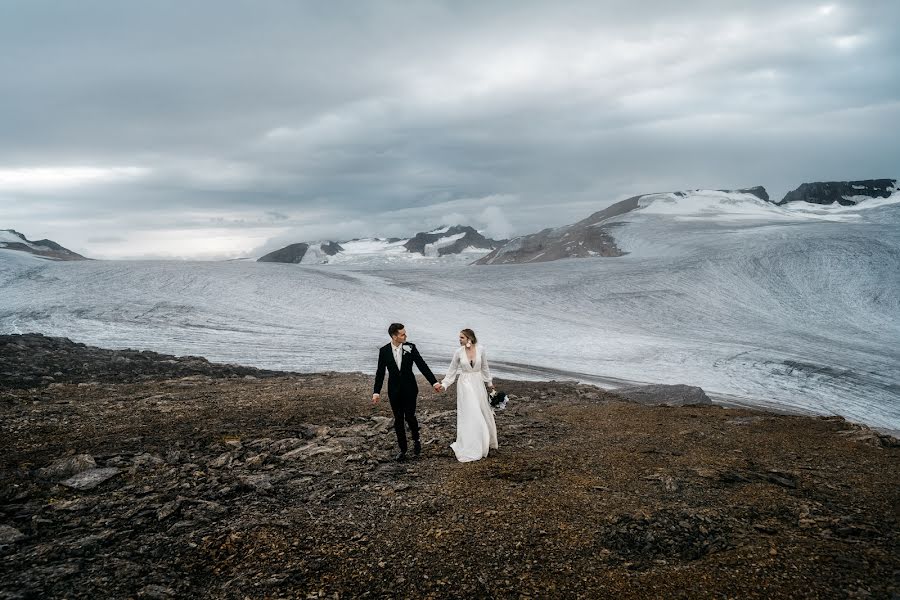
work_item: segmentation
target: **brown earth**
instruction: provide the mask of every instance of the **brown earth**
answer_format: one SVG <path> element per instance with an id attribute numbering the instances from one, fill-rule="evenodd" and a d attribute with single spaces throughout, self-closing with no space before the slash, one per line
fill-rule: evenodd
<path id="1" fill-rule="evenodd" d="M 447 447 L 455 435 L 455 394 L 434 395 L 423 382 L 419 411 L 425 448 L 421 459 L 397 464 L 389 406 L 371 404 L 371 376 L 333 373 L 254 378 L 229 371 L 154 380 L 55 382 L 43 387 L 0 389 L 0 598 L 305 598 L 309 597 L 758 598 L 897 598 L 900 569 L 898 441 L 835 418 L 787 416 L 709 406 L 665 407 L 636 405 L 593 387 L 568 383 L 496 381 L 512 398 L 507 409 L 496 414 L 500 448 L 478 463 L 458 464 Z"/>

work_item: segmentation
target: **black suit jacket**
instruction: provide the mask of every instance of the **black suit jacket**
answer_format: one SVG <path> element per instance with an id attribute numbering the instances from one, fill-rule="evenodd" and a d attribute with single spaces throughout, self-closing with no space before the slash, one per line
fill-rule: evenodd
<path id="1" fill-rule="evenodd" d="M 392 351 L 391 342 L 380 348 L 374 387 L 374 393 L 380 394 L 384 380 L 385 369 L 389 373 L 388 384 L 388 394 L 390 398 L 397 399 L 417 396 L 418 390 L 415 375 L 412 368 L 414 363 L 428 381 L 433 385 L 437 382 L 435 377 L 419 353 L 414 344 L 408 342 L 403 345 L 411 347 L 411 351 L 402 350 L 401 366 L 398 370 Z"/>

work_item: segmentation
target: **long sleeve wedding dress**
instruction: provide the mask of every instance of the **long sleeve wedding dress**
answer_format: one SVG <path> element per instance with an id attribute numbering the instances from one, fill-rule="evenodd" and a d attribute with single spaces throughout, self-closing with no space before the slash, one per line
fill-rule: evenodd
<path id="1" fill-rule="evenodd" d="M 490 384 L 492 380 L 487 359 L 481 346 L 476 345 L 475 360 L 470 362 L 466 354 L 466 347 L 461 347 L 455 352 L 442 384 L 446 390 L 458 377 L 457 388 L 457 439 L 451 446 L 459 462 L 475 461 L 487 456 L 490 448 L 498 448 L 496 427 L 493 412 L 490 406 L 485 384 Z"/>

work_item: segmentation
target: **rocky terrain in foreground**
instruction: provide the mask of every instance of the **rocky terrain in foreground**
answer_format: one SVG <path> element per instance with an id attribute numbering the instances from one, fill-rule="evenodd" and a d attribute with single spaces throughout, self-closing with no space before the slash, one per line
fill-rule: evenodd
<path id="1" fill-rule="evenodd" d="M 425 452 L 420 459 L 396 464 L 389 406 L 370 404 L 371 378 L 362 374 L 254 375 L 207 363 L 209 371 L 184 376 L 182 359 L 160 358 L 149 379 L 144 361 L 117 361 L 113 370 L 99 350 L 73 344 L 60 351 L 60 340 L 30 336 L 33 361 L 27 366 L 10 358 L 21 354 L 22 336 L 0 336 L 0 441 L 0 598 L 106 598 L 587 597 L 893 598 L 898 595 L 900 478 L 898 441 L 840 419 L 789 416 L 695 404 L 675 407 L 638 404 L 594 387 L 560 382 L 496 382 L 512 396 L 507 409 L 496 414 L 500 448 L 481 462 L 458 464 L 446 448 L 455 436 L 455 394 L 421 394 L 419 410 Z M 60 352 L 82 368 L 76 381 L 58 375 Z M 17 369 L 34 378 L 30 387 L 10 387 Z"/>

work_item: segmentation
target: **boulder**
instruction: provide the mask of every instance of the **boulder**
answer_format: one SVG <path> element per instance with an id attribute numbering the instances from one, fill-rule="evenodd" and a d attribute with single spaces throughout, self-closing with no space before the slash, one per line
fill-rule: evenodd
<path id="1" fill-rule="evenodd" d="M 700 404 L 709 406 L 713 403 L 700 387 L 679 384 L 675 385 L 653 384 L 649 385 L 627 387 L 611 390 L 611 393 L 636 403 L 647 405 L 679 406 Z"/>
<path id="2" fill-rule="evenodd" d="M 13 527 L 5 525 L 0 525 L 0 545 L 5 545 L 14 543 L 24 538 L 26 536 L 17 529 Z"/>
<path id="3" fill-rule="evenodd" d="M 54 479 L 69 477 L 87 470 L 96 468 L 96 463 L 93 457 L 88 454 L 80 454 L 62 458 L 55 461 L 49 466 L 38 471 L 38 474 L 43 477 Z"/>
<path id="4" fill-rule="evenodd" d="M 94 488 L 111 478 L 120 473 L 120 469 L 112 467 L 100 468 L 90 469 L 77 474 L 61 483 L 65 486 L 75 489 L 82 490 L 89 490 Z"/>

